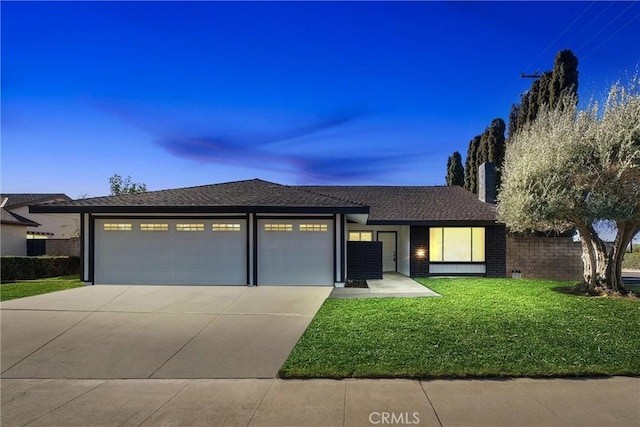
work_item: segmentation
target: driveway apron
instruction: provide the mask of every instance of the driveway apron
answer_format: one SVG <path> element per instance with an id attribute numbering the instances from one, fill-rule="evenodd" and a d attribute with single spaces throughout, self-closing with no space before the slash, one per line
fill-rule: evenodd
<path id="1" fill-rule="evenodd" d="M 0 305 L 1 335 L 1 369 L 3 378 L 73 379 L 224 378 L 273 378 L 330 292 L 332 287 L 279 287 L 133 286 L 101 285 L 74 289 L 4 302 Z"/>

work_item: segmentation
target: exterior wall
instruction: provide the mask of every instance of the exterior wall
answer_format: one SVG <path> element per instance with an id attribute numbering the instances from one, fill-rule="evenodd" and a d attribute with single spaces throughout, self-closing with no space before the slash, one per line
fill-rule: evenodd
<path id="1" fill-rule="evenodd" d="M 377 237 L 377 232 L 382 231 L 395 231 L 397 238 L 397 251 L 396 255 L 397 259 L 397 271 L 405 275 L 410 275 L 410 247 L 409 226 L 397 226 L 375 225 L 365 225 L 352 223 L 348 223 L 346 227 L 345 238 L 347 241 L 349 231 L 372 231 L 374 241 Z"/>
<path id="2" fill-rule="evenodd" d="M 22 225 L 6 224 L 2 224 L 0 227 L 0 255 L 27 256 L 26 227 Z"/>
<path id="3" fill-rule="evenodd" d="M 486 276 L 489 277 L 494 277 L 498 278 L 505 277 L 507 269 L 506 261 L 507 255 L 506 229 L 504 225 L 493 227 L 485 227 L 485 246 Z"/>
<path id="4" fill-rule="evenodd" d="M 78 237 L 80 230 L 80 216 L 77 214 L 53 214 L 29 213 L 28 205 L 10 210 L 15 213 L 40 224 L 40 227 L 27 227 L 27 231 L 46 233 L 53 233 L 53 238 L 63 239 L 67 238 Z"/>
<path id="5" fill-rule="evenodd" d="M 80 256 L 80 250 L 81 252 L 80 243 L 80 238 L 73 238 L 69 239 L 45 239 L 46 251 L 46 255 L 55 256 Z"/>
<path id="6" fill-rule="evenodd" d="M 508 236 L 506 240 L 507 264 L 506 272 L 510 277 L 512 270 L 520 270 L 523 278 L 534 278 L 554 280 L 578 280 L 582 274 L 581 246 L 580 242 L 573 242 L 572 237 L 520 237 Z"/>
<path id="7" fill-rule="evenodd" d="M 347 243 L 347 272 L 347 279 L 354 280 L 383 279 L 382 262 L 382 242 L 365 242 L 351 241 Z"/>
<path id="8" fill-rule="evenodd" d="M 425 277 L 429 276 L 429 257 L 428 253 L 429 249 L 429 228 L 426 226 L 410 226 L 410 258 L 411 262 L 410 267 L 410 277 Z M 424 251 L 422 255 L 418 255 L 419 251 Z"/>

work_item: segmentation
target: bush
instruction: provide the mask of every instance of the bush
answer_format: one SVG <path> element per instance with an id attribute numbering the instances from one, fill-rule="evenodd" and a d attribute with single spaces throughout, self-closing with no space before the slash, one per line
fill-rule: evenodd
<path id="1" fill-rule="evenodd" d="M 0 258 L 1 266 L 1 281 L 4 282 L 18 280 L 32 280 L 50 277 L 79 274 L 80 270 L 80 258 L 76 256 L 50 256 L 24 257 L 4 256 Z"/>

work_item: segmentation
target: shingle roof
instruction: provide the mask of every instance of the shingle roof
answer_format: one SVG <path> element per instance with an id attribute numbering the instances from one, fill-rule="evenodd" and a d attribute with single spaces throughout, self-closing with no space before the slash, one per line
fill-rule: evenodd
<path id="1" fill-rule="evenodd" d="M 11 224 L 29 226 L 38 226 L 41 225 L 20 215 L 13 213 L 9 211 L 3 207 L 0 210 L 1 224 Z"/>
<path id="2" fill-rule="evenodd" d="M 355 202 L 340 200 L 334 197 L 311 192 L 296 188 L 257 179 L 184 188 L 74 200 L 32 207 L 32 212 L 125 212 L 148 211 L 155 209 L 160 212 L 244 212 L 248 209 L 263 208 L 262 212 L 274 211 L 283 212 L 294 210 L 328 212 L 345 210 L 361 213 L 367 213 L 367 207 Z"/>
<path id="3" fill-rule="evenodd" d="M 67 212 L 122 213 L 145 212 L 149 213 L 176 212 L 204 213 L 215 212 L 222 213 L 261 212 L 285 213 L 290 212 L 324 213 L 333 212 L 369 214 L 368 223 L 438 223 L 473 222 L 494 223 L 496 219 L 496 206 L 480 201 L 476 195 L 459 187 L 436 186 L 288 186 L 256 179 L 251 180 L 176 189 L 84 199 L 36 206 L 32 206 L 32 212 Z"/>
<path id="4" fill-rule="evenodd" d="M 485 203 L 479 200 L 477 195 L 458 186 L 301 186 L 300 188 L 354 202 L 368 205 L 370 209 L 368 223 L 372 224 L 388 222 L 464 222 L 469 221 L 496 222 L 496 209 L 495 205 Z"/>
<path id="5" fill-rule="evenodd" d="M 33 204 L 39 204 L 55 200 L 63 199 L 68 201 L 71 200 L 67 195 L 60 193 L 6 193 L 0 195 L 1 199 L 7 198 L 8 200 L 4 207 L 8 209 L 12 209 Z"/>

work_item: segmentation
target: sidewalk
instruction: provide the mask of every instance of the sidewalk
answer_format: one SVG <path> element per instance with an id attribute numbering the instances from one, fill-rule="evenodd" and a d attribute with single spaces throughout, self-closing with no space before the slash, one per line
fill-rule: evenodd
<path id="1" fill-rule="evenodd" d="M 1 426 L 110 426 L 114 425 L 131 426 L 180 425 L 191 426 L 326 426 L 410 425 L 431 426 L 640 426 L 640 378 L 614 377 L 594 379 L 517 379 L 491 380 L 297 380 L 266 379 L 216 380 L 78 380 L 44 379 L 40 380 L 2 379 Z"/>

